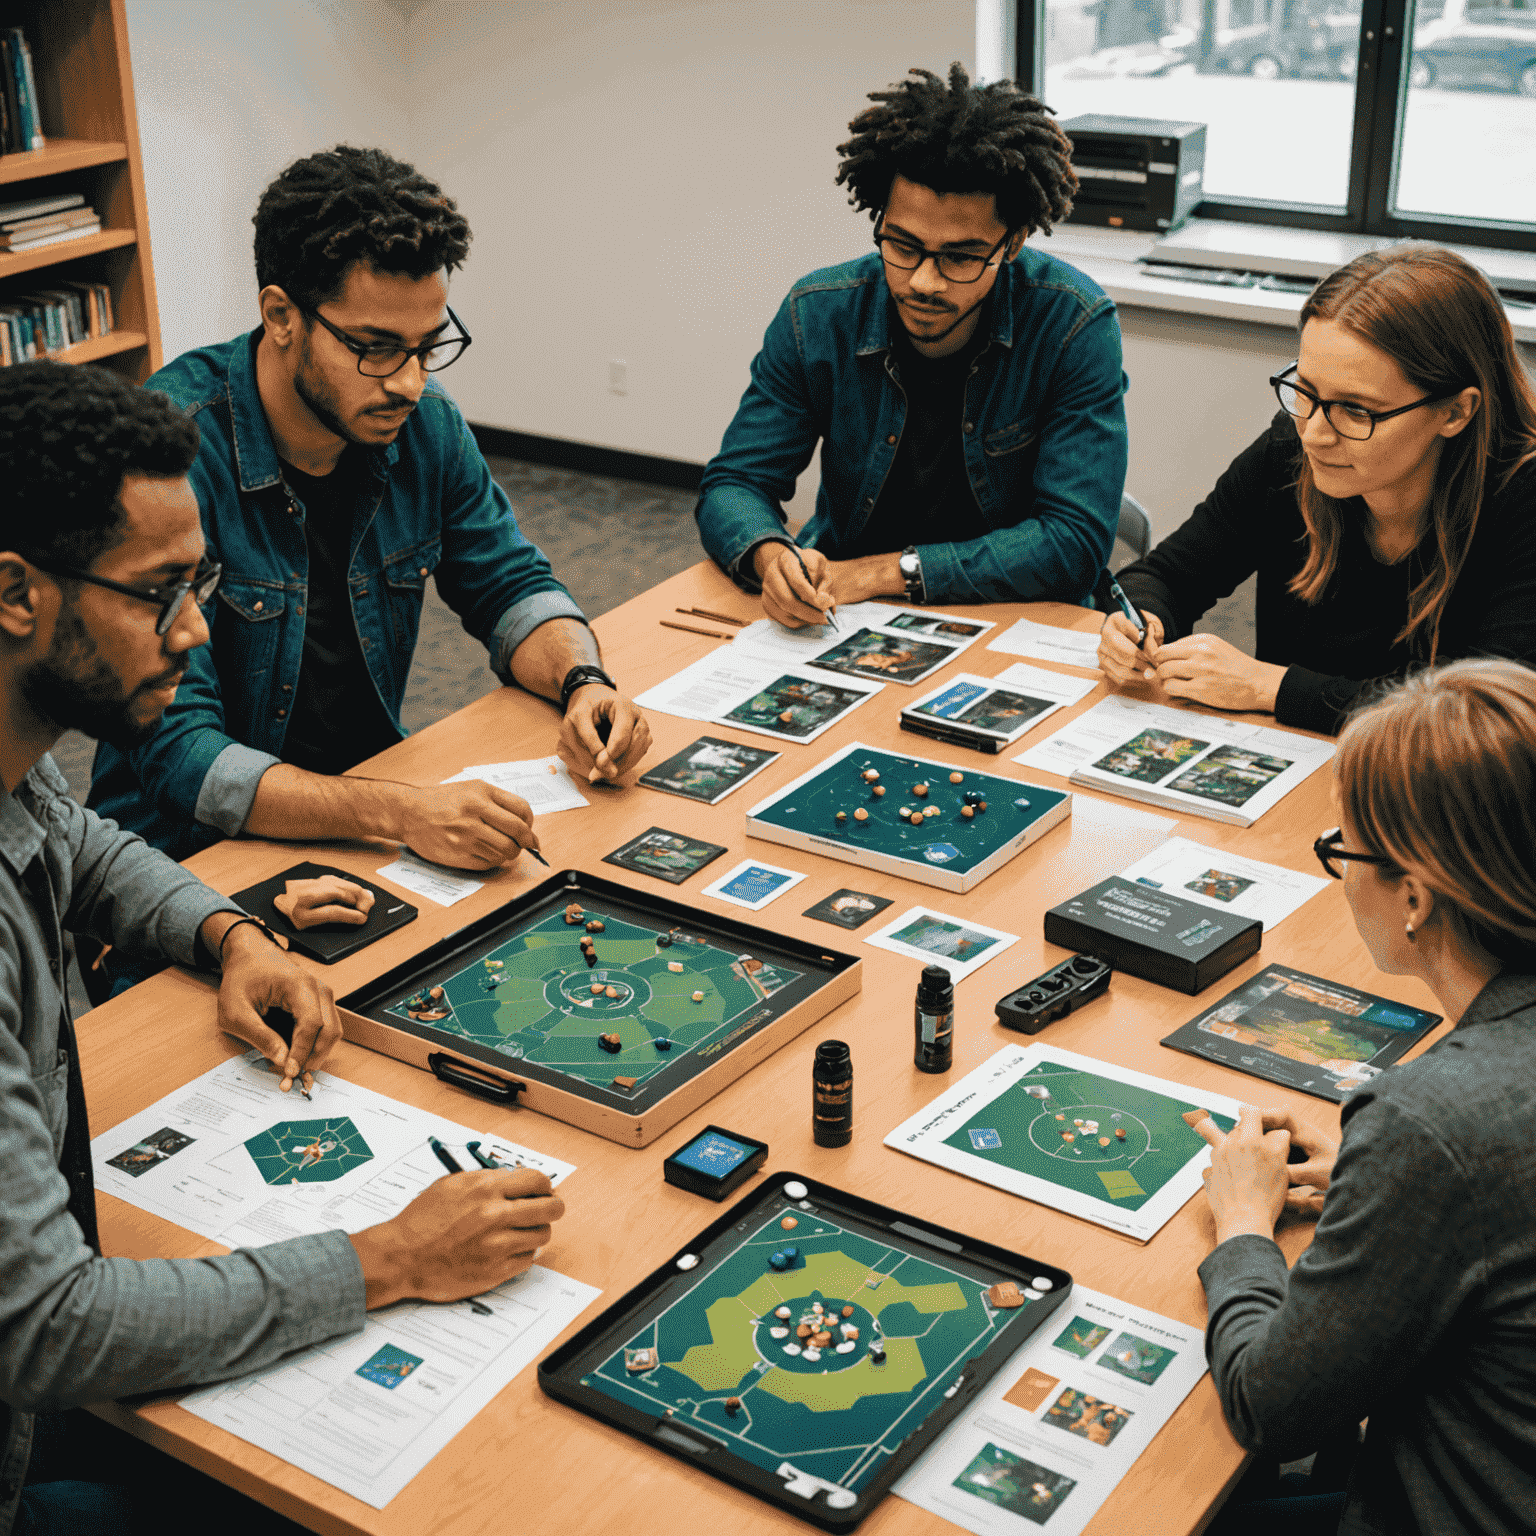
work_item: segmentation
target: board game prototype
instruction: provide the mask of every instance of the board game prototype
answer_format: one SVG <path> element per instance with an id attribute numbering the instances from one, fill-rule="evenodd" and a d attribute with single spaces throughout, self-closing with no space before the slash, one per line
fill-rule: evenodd
<path id="1" fill-rule="evenodd" d="M 574 871 L 565 871 L 339 1001 L 348 1038 L 488 1097 L 517 1102 L 629 1146 L 642 1147 L 861 988 L 860 960 Z"/>
<path id="2" fill-rule="evenodd" d="M 1023 1342 L 1067 1300 L 1072 1281 L 1065 1271 L 923 1222 L 794 1174 L 775 1174 L 539 1366 L 540 1385 L 550 1394 L 829 1530 L 850 1530 Z"/>
<path id="3" fill-rule="evenodd" d="M 1200 1093 L 1122 1067 L 1044 1045 L 1006 1047 L 884 1138 L 887 1146 L 1145 1242 L 1200 1188 L 1210 1149 L 1193 1126 L 1208 1115 L 1225 1132 L 1237 1122 L 1238 1105 L 1226 1097 Z"/>
<path id="4" fill-rule="evenodd" d="M 954 764 L 896 754 L 854 742 L 750 809 L 746 821 L 748 835 L 892 874 L 957 893 L 967 892 L 1071 814 L 1071 794 Z"/>

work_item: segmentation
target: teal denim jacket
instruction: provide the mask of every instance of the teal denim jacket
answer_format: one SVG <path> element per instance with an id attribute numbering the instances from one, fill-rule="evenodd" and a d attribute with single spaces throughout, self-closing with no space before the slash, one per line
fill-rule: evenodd
<path id="1" fill-rule="evenodd" d="M 180 357 L 147 380 L 147 387 L 164 391 L 196 420 L 202 440 L 191 475 L 210 555 L 224 565 L 223 582 L 206 610 L 211 643 L 190 655 L 188 670 L 156 735 L 128 754 L 103 742 L 97 749 L 89 805 L 178 859 L 242 830 L 262 775 L 280 759 L 302 660 L 307 569 L 303 505 L 287 490 L 257 388 L 254 358 L 259 332 Z M 526 539 L 456 405 L 434 379 L 394 443 L 371 453 L 372 475 L 355 506 L 349 592 L 364 659 L 385 711 L 404 737 L 399 718 L 429 576 L 469 633 L 487 645 L 493 672 L 509 684 L 511 655 L 532 630 L 551 618 L 585 618 L 538 548 Z"/>
<path id="2" fill-rule="evenodd" d="M 918 545 L 928 600 L 943 604 L 1039 599 L 1079 602 L 1091 591 L 1112 547 L 1128 460 L 1121 340 L 1113 303 L 1092 281 L 1062 261 L 1028 246 L 1000 270 L 990 301 L 990 336 L 964 388 L 964 454 L 970 485 L 990 532 L 974 540 Z M 794 286 L 769 327 L 736 414 L 702 478 L 696 515 L 706 552 L 742 586 L 757 588 L 741 557 L 765 538 L 785 538 L 784 503 L 821 440 L 821 481 L 814 514 L 797 539 L 834 559 L 865 528 L 897 452 L 907 407 L 891 351 L 888 291 L 878 253 L 813 273 Z"/>

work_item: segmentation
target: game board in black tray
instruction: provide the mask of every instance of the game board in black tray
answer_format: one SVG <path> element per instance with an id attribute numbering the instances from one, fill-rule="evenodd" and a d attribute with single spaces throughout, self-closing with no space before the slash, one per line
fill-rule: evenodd
<path id="1" fill-rule="evenodd" d="M 566 870 L 339 1001 L 347 1038 L 492 1099 L 515 1101 L 634 1148 L 645 1145 L 861 988 L 860 960 L 576 871 Z"/>
<path id="2" fill-rule="evenodd" d="M 828 1530 L 852 1529 L 1018 1348 L 1067 1298 L 1073 1282 L 1066 1272 L 795 1175 L 776 1173 L 539 1366 L 543 1391 Z"/>
<path id="3" fill-rule="evenodd" d="M 854 742 L 752 808 L 747 812 L 747 834 L 958 893 L 965 893 L 1071 814 L 1071 794 L 966 766 L 893 753 Z"/>

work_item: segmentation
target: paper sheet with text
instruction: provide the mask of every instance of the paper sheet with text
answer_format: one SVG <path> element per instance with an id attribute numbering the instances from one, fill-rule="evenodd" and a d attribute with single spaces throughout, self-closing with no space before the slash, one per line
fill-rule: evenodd
<path id="1" fill-rule="evenodd" d="M 92 1159 L 97 1189 L 229 1247 L 256 1247 L 295 1236 L 337 1230 L 353 1233 L 393 1217 L 422 1190 L 446 1174 L 427 1142 L 432 1135 L 446 1144 L 467 1169 L 475 1165 L 463 1146 L 472 1139 L 501 1161 L 542 1171 L 557 1186 L 575 1166 L 399 1102 L 325 1072 L 317 1075 L 312 1102 L 280 1091 L 276 1074 L 255 1050 L 223 1063 L 93 1140 Z"/>
<path id="2" fill-rule="evenodd" d="M 1063 1308 L 1005 1364 L 989 1388 L 893 1487 L 898 1496 L 979 1536 L 1036 1536 L 1043 1526 L 1053 1536 L 1078 1536 L 1206 1372 L 1202 1330 L 1077 1285 Z"/>
<path id="3" fill-rule="evenodd" d="M 589 803 L 576 787 L 565 764 L 556 755 L 538 759 L 468 766 L 441 782 L 450 783 L 480 780 L 515 794 L 526 800 L 535 816 L 588 807 Z"/>
<path id="4" fill-rule="evenodd" d="M 1267 932 L 1331 883 L 1327 878 L 1294 871 L 1173 836 L 1153 852 L 1121 871 L 1122 877 L 1179 897 L 1259 919 Z"/>
<path id="5" fill-rule="evenodd" d="M 1007 654 L 1024 656 L 1097 671 L 1098 630 L 1085 632 L 1041 624 L 1027 619 L 1020 619 L 987 642 L 987 649 Z"/>

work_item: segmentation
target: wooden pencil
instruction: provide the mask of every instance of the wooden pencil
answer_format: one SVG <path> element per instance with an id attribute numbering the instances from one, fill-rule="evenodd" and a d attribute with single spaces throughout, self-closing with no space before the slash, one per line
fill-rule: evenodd
<path id="1" fill-rule="evenodd" d="M 668 620 L 659 621 L 662 626 L 699 635 L 728 640 L 735 637 L 728 634 L 676 623 Z"/>
<path id="2" fill-rule="evenodd" d="M 747 626 L 751 621 L 736 618 L 700 608 L 694 607 L 686 609 L 676 608 L 676 612 L 702 617 L 740 627 Z"/>

